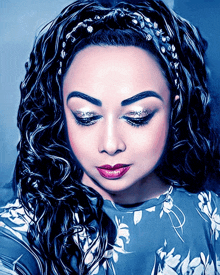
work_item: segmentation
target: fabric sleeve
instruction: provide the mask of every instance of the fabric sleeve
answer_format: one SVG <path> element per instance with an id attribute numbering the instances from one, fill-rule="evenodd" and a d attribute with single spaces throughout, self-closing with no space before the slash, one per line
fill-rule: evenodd
<path id="1" fill-rule="evenodd" d="M 204 220 L 205 222 L 210 224 L 210 228 L 209 232 L 210 236 L 210 248 L 211 256 L 215 264 L 215 269 L 217 270 L 217 274 L 220 274 L 220 197 L 215 193 L 211 191 L 206 191 L 208 192 L 201 192 L 198 196 L 199 201 L 198 205 L 199 207 L 198 209 L 201 216 Z"/>
<path id="2" fill-rule="evenodd" d="M 219 275 L 220 273 L 220 198 L 216 193 L 212 194 L 214 203 L 213 212 L 211 222 L 211 227 L 213 232 L 213 236 L 215 240 L 214 251 L 215 249 L 216 259 L 216 268 L 218 272 Z"/>
<path id="3" fill-rule="evenodd" d="M 30 275 L 41 274 L 40 268 L 41 264 L 37 256 L 26 243 L 22 241 L 15 236 L 5 230 L 0 228 L 0 274 L 5 275 L 3 274 L 21 275 L 19 274 Z"/>
<path id="4" fill-rule="evenodd" d="M 29 216 L 25 212 L 23 207 L 19 203 L 18 199 L 13 202 L 6 205 L 7 206 L 0 207 L 0 274 L 3 275 L 7 274 L 18 275 L 38 275 L 43 274 L 42 261 L 30 246 L 27 238 L 27 234 L 31 220 Z"/>

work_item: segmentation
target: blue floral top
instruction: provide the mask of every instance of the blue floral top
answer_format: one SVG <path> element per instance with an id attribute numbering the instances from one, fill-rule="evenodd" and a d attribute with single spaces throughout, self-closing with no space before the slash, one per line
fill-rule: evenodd
<path id="1" fill-rule="evenodd" d="M 171 187 L 168 192 L 154 199 L 149 200 L 136 206 L 129 207 L 117 205 L 109 201 L 105 201 L 104 206 L 104 210 L 115 223 L 117 230 L 117 236 L 114 245 L 111 250 L 106 251 L 102 265 L 95 266 L 91 274 L 125 275 L 152 275 L 156 274 L 163 275 L 220 275 L 220 199 L 215 193 L 207 191 L 195 194 L 190 193 L 181 188 L 173 188 Z M 40 261 L 37 256 L 29 247 L 26 237 L 26 233 L 28 229 L 29 219 L 22 208 L 19 208 L 18 199 L 14 204 L 9 204 L 2 208 L 0 215 L 0 274 L 41 274 L 42 270 Z M 82 231 L 79 237 L 83 244 L 82 250 L 92 241 Z M 96 247 L 86 256 L 85 262 L 91 262 L 96 251 L 97 247 Z M 73 258 L 72 266 L 75 262 Z"/>

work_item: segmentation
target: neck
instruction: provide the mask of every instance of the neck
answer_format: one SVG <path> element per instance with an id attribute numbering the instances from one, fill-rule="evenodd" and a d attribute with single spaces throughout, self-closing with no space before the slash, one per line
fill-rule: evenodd
<path id="1" fill-rule="evenodd" d="M 164 183 L 155 173 L 151 173 L 151 174 L 135 183 L 130 187 L 124 190 L 115 192 L 110 192 L 102 188 L 98 185 L 93 182 L 85 173 L 82 180 L 82 181 L 85 185 L 89 186 L 96 190 L 104 199 L 112 201 L 115 203 L 120 204 L 127 204 L 125 205 L 140 203 L 159 196 L 166 192 L 169 188 L 170 186 Z"/>
<path id="2" fill-rule="evenodd" d="M 151 174 L 145 179 L 140 180 L 137 184 L 126 190 L 113 194 L 111 194 L 111 200 L 118 204 L 131 204 L 140 203 L 157 197 L 161 195 L 166 192 L 169 188 L 169 186 L 164 183 L 157 175 L 153 174 Z"/>

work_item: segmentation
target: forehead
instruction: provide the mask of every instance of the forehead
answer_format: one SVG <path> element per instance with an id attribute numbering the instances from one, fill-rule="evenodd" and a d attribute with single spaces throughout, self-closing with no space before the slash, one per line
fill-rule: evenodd
<path id="1" fill-rule="evenodd" d="M 65 98 L 71 91 L 79 91 L 100 99 L 104 96 L 108 95 L 109 96 L 119 97 L 122 101 L 124 97 L 128 97 L 147 90 L 156 91 L 164 98 L 168 98 L 168 91 L 167 82 L 160 66 L 153 56 L 145 50 L 132 46 L 90 46 L 77 53 L 73 61 L 64 78 L 63 90 Z"/>

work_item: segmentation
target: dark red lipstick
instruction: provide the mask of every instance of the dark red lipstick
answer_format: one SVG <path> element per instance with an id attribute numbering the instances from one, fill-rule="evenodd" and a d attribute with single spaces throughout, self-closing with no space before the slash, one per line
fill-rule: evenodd
<path id="1" fill-rule="evenodd" d="M 101 176 L 107 179 L 118 179 L 122 177 L 130 168 L 130 165 L 122 164 L 117 164 L 113 166 L 107 164 L 102 166 L 96 167 Z"/>

